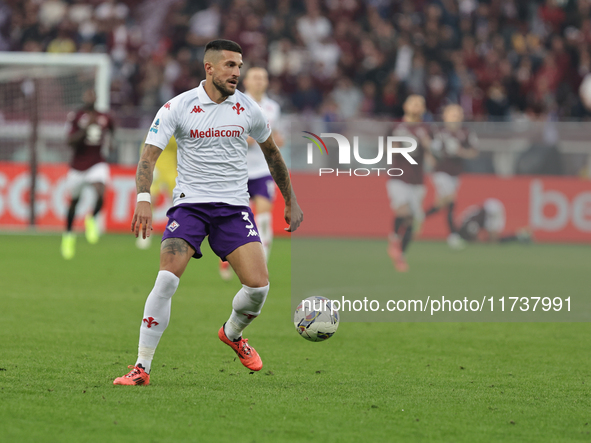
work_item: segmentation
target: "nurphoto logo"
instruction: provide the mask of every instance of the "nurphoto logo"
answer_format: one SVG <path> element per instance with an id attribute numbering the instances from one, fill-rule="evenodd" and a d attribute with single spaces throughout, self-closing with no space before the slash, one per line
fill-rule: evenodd
<path id="1" fill-rule="evenodd" d="M 351 149 L 351 144 L 347 138 L 341 134 L 335 133 L 321 133 L 320 136 L 307 131 L 302 131 L 312 136 L 310 137 L 305 135 L 302 137 L 308 140 L 307 149 L 307 164 L 314 164 L 314 153 L 316 150 L 314 144 L 318 149 L 321 155 L 329 155 L 328 149 L 323 138 L 328 137 L 334 138 L 337 142 L 338 146 L 338 159 L 339 165 L 351 165 L 351 151 L 353 152 L 353 157 L 356 162 L 365 165 L 378 165 L 386 154 L 387 165 L 393 165 L 393 154 L 401 154 L 411 165 L 417 165 L 417 163 L 410 154 L 417 148 L 417 142 L 413 137 L 393 136 L 388 136 L 384 143 L 384 136 L 378 137 L 378 151 L 376 156 L 370 159 L 362 158 L 359 152 L 359 136 L 353 136 L 353 149 Z M 375 168 L 358 168 L 350 169 L 319 168 L 319 175 L 343 175 L 368 176 L 374 171 L 379 176 L 382 171 L 393 177 L 402 175 L 403 171 L 399 168 Z"/>

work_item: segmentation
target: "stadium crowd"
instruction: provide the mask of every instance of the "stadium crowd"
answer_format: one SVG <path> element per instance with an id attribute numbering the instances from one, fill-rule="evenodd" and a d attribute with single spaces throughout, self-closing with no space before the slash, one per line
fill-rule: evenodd
<path id="1" fill-rule="evenodd" d="M 203 77 L 202 58 L 205 42 L 217 38 L 228 38 L 243 46 L 246 66 L 265 66 L 272 77 L 269 93 L 288 112 L 319 113 L 329 120 L 364 116 L 401 117 L 403 100 L 411 93 L 424 95 L 430 115 L 438 117 L 446 103 L 460 103 L 468 120 L 503 120 L 519 114 L 548 112 L 560 119 L 585 119 L 591 115 L 579 93 L 581 82 L 591 71 L 591 0 L 308 0 L 304 1 L 286 0 L 132 0 L 121 2 L 114 0 L 0 0 L 0 50 L 54 52 L 109 52 L 114 66 L 111 99 L 114 110 L 121 113 L 141 106 L 151 110 L 178 93 L 195 86 Z"/>

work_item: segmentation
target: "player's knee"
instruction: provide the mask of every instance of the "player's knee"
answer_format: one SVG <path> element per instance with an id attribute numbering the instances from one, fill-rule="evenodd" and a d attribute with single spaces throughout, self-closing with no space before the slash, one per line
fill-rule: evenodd
<path id="1" fill-rule="evenodd" d="M 173 273 L 169 271 L 165 270 L 160 270 L 156 279 L 154 290 L 160 297 L 165 298 L 171 298 L 175 293 L 180 281 L 179 277 Z"/>
<path id="2" fill-rule="evenodd" d="M 187 242 L 179 238 L 170 238 L 163 241 L 161 245 L 160 260 L 160 270 L 168 271 L 180 278 L 185 270 L 188 263 L 194 252 Z"/>
<path id="3" fill-rule="evenodd" d="M 244 284 L 242 291 L 240 291 L 234 299 L 232 305 L 233 309 L 237 312 L 245 312 L 256 316 L 259 315 L 267 297 L 269 290 L 269 285 L 268 282 L 265 286 L 257 287 L 250 287 Z"/>
<path id="4" fill-rule="evenodd" d="M 267 272 L 257 276 L 250 276 L 242 281 L 242 284 L 248 287 L 255 289 L 262 288 L 268 286 L 269 282 L 268 276 Z"/>
<path id="5" fill-rule="evenodd" d="M 106 188 L 105 184 L 98 182 L 94 183 L 93 182 L 93 186 L 98 195 L 101 196 L 104 194 Z"/>

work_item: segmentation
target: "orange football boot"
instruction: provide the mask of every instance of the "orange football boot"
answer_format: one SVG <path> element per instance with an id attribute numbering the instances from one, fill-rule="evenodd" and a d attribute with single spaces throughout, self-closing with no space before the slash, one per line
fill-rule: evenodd
<path id="1" fill-rule="evenodd" d="M 141 385 L 145 386 L 149 385 L 149 381 L 150 377 L 148 373 L 145 372 L 143 367 L 130 365 L 127 367 L 132 370 L 127 374 L 121 377 L 116 378 L 113 382 L 114 385 Z"/>
<path id="2" fill-rule="evenodd" d="M 256 350 L 248 344 L 248 339 L 243 339 L 242 337 L 236 341 L 231 341 L 226 335 L 224 330 L 225 322 L 218 332 L 218 336 L 220 340 L 230 346 L 236 353 L 240 359 L 241 362 L 244 366 L 253 371 L 260 371 L 263 366 L 262 360 Z"/>

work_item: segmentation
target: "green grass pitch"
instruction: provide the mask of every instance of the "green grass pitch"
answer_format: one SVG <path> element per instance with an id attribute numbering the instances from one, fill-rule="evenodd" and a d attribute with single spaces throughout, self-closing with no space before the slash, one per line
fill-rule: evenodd
<path id="1" fill-rule="evenodd" d="M 591 353 L 588 323 L 342 323 L 336 335 L 325 343 L 309 343 L 298 336 L 290 320 L 290 243 L 284 239 L 275 242 L 270 262 L 271 292 L 262 314 L 245 334 L 263 357 L 264 370 L 252 375 L 235 359 L 231 350 L 217 339 L 217 330 L 228 317 L 231 300 L 240 285 L 237 280 L 222 282 L 217 275 L 217 260 L 206 247 L 204 259 L 191 262 L 174 297 L 171 324 L 162 339 L 153 364 L 151 386 L 143 387 L 112 386 L 112 379 L 127 372 L 127 365 L 135 362 L 138 334 L 144 303 L 158 270 L 158 248 L 138 251 L 131 236 L 106 235 L 98 245 L 90 246 L 79 236 L 76 259 L 65 263 L 59 255 L 60 236 L 0 235 L 0 442 L 390 442 L 395 441 L 494 442 L 591 441 Z M 566 291 L 589 284 L 589 252 L 582 246 L 534 245 L 527 249 L 515 245 L 502 254 L 496 246 L 474 246 L 456 255 L 442 243 L 414 243 L 410 255 L 411 271 L 403 284 L 412 289 L 409 279 L 418 268 L 434 278 L 443 275 L 439 265 L 452 256 L 456 265 L 466 268 L 464 283 L 477 292 L 482 285 L 483 268 L 509 260 L 526 265 L 514 291 L 531 295 L 547 289 L 548 281 L 543 275 L 550 263 L 576 258 L 575 272 L 557 273 L 552 283 Z M 453 283 L 444 281 L 440 291 L 454 298 Z M 364 242 L 357 242 L 354 248 L 363 249 Z"/>

